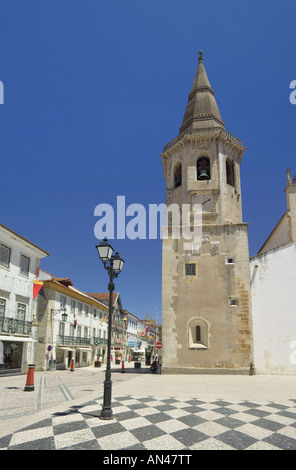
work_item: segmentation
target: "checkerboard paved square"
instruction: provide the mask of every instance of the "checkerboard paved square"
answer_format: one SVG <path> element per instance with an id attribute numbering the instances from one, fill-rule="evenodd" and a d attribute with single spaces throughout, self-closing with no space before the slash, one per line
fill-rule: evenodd
<path id="1" fill-rule="evenodd" d="M 290 400 L 289 404 L 273 403 L 257 403 L 246 401 L 233 403 L 223 400 L 209 400 L 166 398 L 162 400 L 151 397 L 138 397 L 134 395 L 113 397 L 112 406 L 114 418 L 110 420 L 99 420 L 102 403 L 102 397 L 78 406 L 73 406 L 63 413 L 55 413 L 47 418 L 32 425 L 0 438 L 0 449 L 25 449 L 113 450 L 131 449 L 148 450 L 257 450 L 278 450 L 283 449 L 296 450 L 296 400 Z"/>

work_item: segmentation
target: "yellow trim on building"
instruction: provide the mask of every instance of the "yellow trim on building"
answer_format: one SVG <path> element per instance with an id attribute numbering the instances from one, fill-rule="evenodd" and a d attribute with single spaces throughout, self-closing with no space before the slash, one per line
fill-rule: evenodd
<path id="1" fill-rule="evenodd" d="M 94 307 L 99 308 L 107 312 L 109 312 L 109 308 L 104 304 L 98 301 L 93 298 L 86 296 L 86 294 L 80 293 L 74 290 L 72 290 L 67 287 L 52 281 L 53 280 L 45 280 L 43 281 L 44 285 L 44 289 L 49 289 L 54 290 L 68 296 L 80 301 L 86 304 L 88 304 Z"/>

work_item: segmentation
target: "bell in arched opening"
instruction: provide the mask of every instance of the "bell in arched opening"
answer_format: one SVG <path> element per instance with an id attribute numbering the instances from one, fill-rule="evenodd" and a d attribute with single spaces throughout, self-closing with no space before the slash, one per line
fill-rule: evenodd
<path id="1" fill-rule="evenodd" d="M 206 169 L 202 169 L 198 178 L 198 180 L 208 180 L 209 178 L 209 176 Z"/>
<path id="2" fill-rule="evenodd" d="M 210 180 L 210 162 L 208 158 L 206 157 L 201 157 L 197 162 L 197 180 Z"/>

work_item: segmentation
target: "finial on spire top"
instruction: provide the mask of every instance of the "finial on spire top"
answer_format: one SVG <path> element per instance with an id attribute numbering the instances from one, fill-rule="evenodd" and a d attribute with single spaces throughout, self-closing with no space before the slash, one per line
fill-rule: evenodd
<path id="1" fill-rule="evenodd" d="M 292 184 L 291 176 L 291 172 L 289 167 L 286 172 L 287 178 L 287 186 Z"/>
<path id="2" fill-rule="evenodd" d="M 199 58 L 198 56 L 199 63 L 202 62 L 203 62 L 203 50 L 199 50 Z"/>

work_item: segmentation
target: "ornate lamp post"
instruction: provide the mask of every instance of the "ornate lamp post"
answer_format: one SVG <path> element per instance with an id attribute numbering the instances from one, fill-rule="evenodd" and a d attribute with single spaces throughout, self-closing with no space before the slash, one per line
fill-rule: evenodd
<path id="1" fill-rule="evenodd" d="M 100 244 L 96 246 L 100 258 L 103 263 L 104 267 L 107 271 L 109 276 L 109 282 L 108 286 L 109 294 L 109 313 L 108 334 L 107 357 L 107 362 L 105 379 L 104 384 L 104 394 L 103 405 L 100 417 L 100 419 L 113 419 L 113 413 L 111 407 L 112 381 L 111 380 L 111 338 L 112 326 L 113 304 L 113 293 L 115 286 L 113 280 L 118 276 L 122 269 L 124 262 L 118 253 L 113 254 L 113 250 L 106 237 Z"/>

